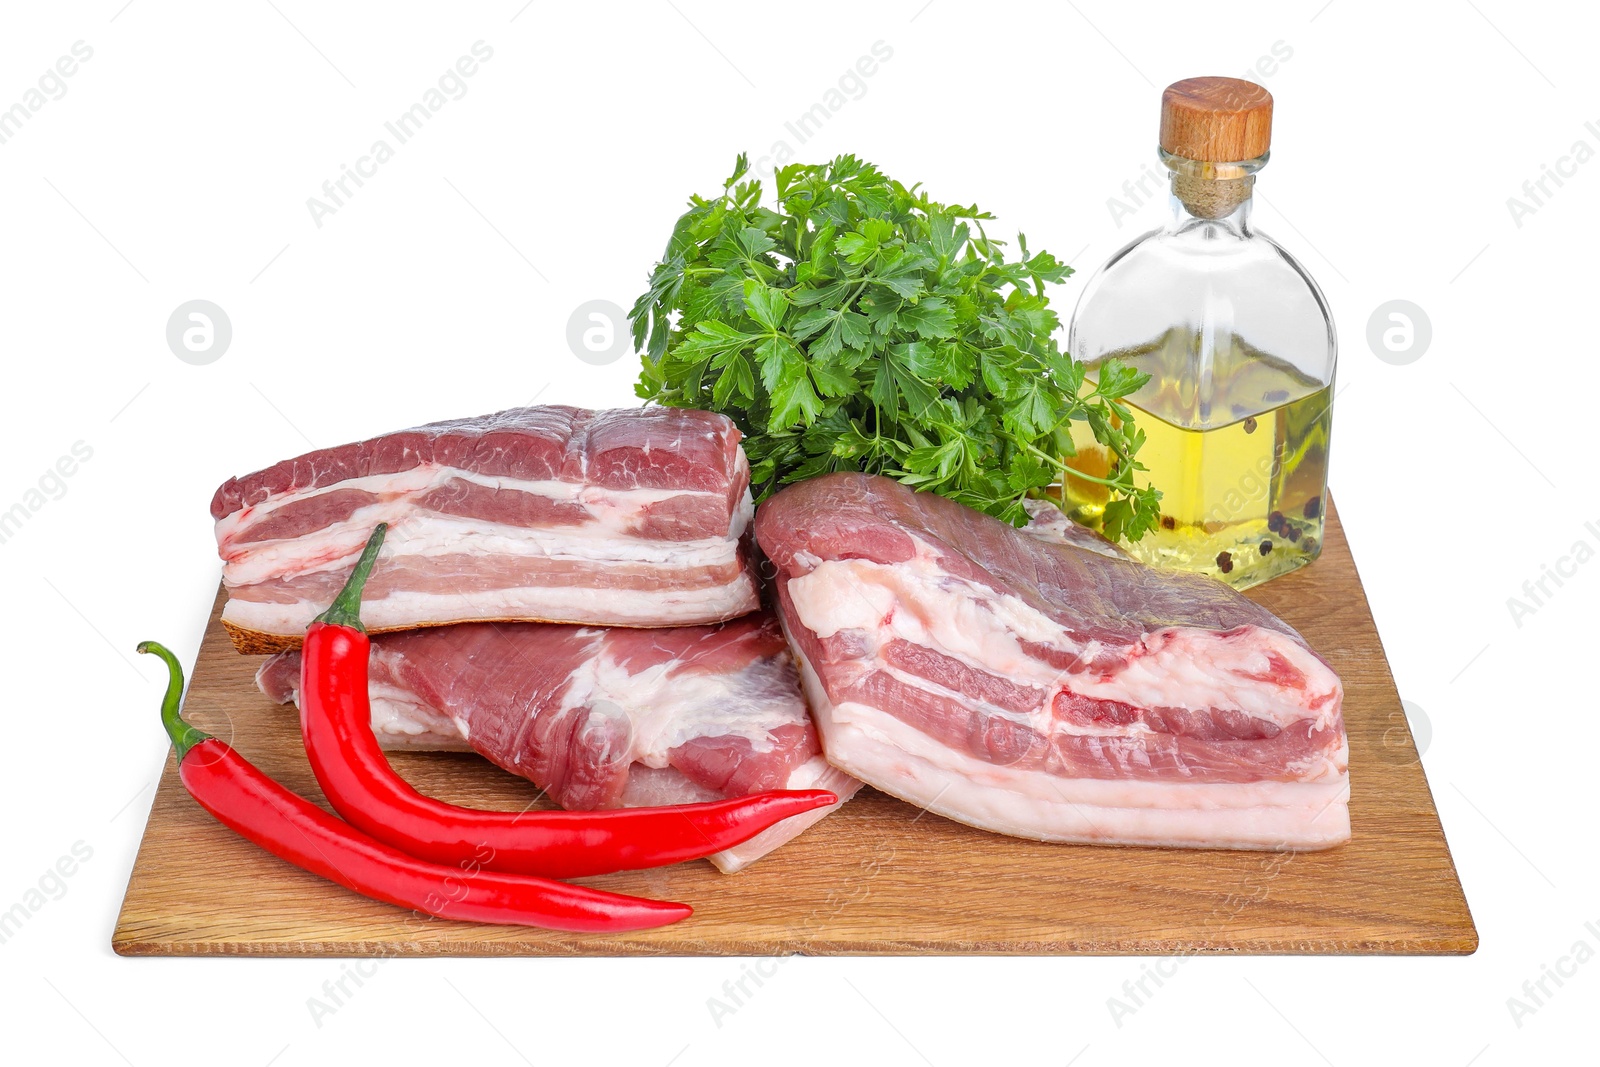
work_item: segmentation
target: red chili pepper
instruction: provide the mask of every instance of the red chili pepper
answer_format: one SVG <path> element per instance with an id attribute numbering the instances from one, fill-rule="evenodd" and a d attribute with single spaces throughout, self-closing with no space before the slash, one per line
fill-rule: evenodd
<path id="1" fill-rule="evenodd" d="M 369 642 L 359 618 L 361 592 L 381 546 L 387 525 L 377 526 L 348 582 L 329 609 L 310 625 L 303 642 L 300 699 L 302 733 L 310 765 L 331 806 L 353 825 L 408 853 L 442 863 L 460 862 L 488 850 L 487 867 L 568 878 L 660 866 L 703 857 L 745 841 L 781 820 L 838 802 L 835 794 L 825 790 L 774 791 L 701 804 L 588 812 L 545 811 L 501 812 L 459 807 L 420 794 L 392 769 L 372 730 L 368 683 Z"/>
<path id="2" fill-rule="evenodd" d="M 536 877 L 436 864 L 407 855 L 358 831 L 270 779 L 222 741 L 195 728 L 180 717 L 183 672 L 172 652 L 154 642 L 143 642 L 137 651 L 159 655 L 169 667 L 169 680 L 161 716 L 175 747 L 181 781 L 191 795 L 223 824 L 290 863 L 362 895 L 443 918 L 584 932 L 617 932 L 658 927 L 686 918 L 693 910 L 685 904 L 625 896 Z"/>

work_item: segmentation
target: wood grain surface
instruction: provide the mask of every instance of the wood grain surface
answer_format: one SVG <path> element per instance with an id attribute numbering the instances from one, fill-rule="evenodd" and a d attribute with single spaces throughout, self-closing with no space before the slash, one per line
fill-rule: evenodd
<path id="1" fill-rule="evenodd" d="M 437 920 L 367 900 L 286 864 L 216 823 L 182 789 L 169 754 L 113 937 L 114 950 L 124 955 L 493 955 L 1329 953 L 1466 954 L 1479 941 L 1337 513 L 1330 512 L 1321 560 L 1249 594 L 1296 626 L 1344 679 L 1350 748 L 1352 842 L 1329 852 L 1298 854 L 1048 845 L 993 835 L 945 820 L 867 788 L 834 815 L 740 874 L 720 875 L 706 862 L 586 880 L 609 889 L 688 902 L 697 909 L 692 919 L 664 929 L 620 935 L 576 935 Z M 195 669 L 185 714 L 200 727 L 222 737 L 289 788 L 323 802 L 302 752 L 295 709 L 271 704 L 253 685 L 259 658 L 237 655 L 219 621 L 220 594 Z M 473 755 L 396 754 L 397 768 L 422 791 L 476 806 L 523 807 L 537 795 L 534 787 Z M 156 708 L 128 708 L 158 728 Z"/>
<path id="2" fill-rule="evenodd" d="M 1227 77 L 1196 77 L 1169 84 L 1162 94 L 1159 141 L 1163 150 L 1186 159 L 1222 163 L 1256 159 L 1269 151 L 1274 101 L 1269 91 L 1255 82 Z"/>

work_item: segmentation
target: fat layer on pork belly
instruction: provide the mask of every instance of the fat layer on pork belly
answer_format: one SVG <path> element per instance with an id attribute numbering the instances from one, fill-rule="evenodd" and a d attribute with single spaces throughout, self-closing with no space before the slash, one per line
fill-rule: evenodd
<path id="1" fill-rule="evenodd" d="M 721 621 L 755 610 L 759 600 L 743 538 L 751 517 L 747 462 L 732 421 L 708 412 L 653 408 L 594 412 L 544 405 L 442 423 L 313 452 L 223 484 L 211 505 L 229 600 L 223 619 L 237 629 L 287 637 L 300 634 L 343 584 L 373 527 L 390 524 L 381 564 L 365 589 L 364 616 L 374 630 L 489 619 L 527 619 L 608 625 L 663 626 Z"/>
<path id="2" fill-rule="evenodd" d="M 776 565 L 782 620 L 798 655 L 830 763 L 879 788 L 957 820 L 998 832 L 1046 840 L 1208 847 L 1314 849 L 1349 839 L 1347 756 L 1339 679 L 1290 627 L 1227 587 L 1200 577 L 1162 573 L 1087 547 L 1049 543 L 948 501 L 869 475 L 836 475 L 791 487 L 768 502 L 757 516 L 757 538 Z"/>
<path id="3" fill-rule="evenodd" d="M 373 637 L 369 676 L 373 726 L 381 744 L 390 749 L 475 750 L 503 768 L 531 780 L 562 807 L 579 810 L 698 802 L 782 788 L 827 788 L 846 800 L 861 784 L 827 763 L 799 688 L 794 664 L 773 616 L 763 612 L 721 626 L 631 630 L 524 623 L 471 624 Z M 737 870 L 791 839 L 833 808 L 787 819 L 749 841 L 710 858 L 723 871 Z M 279 702 L 298 701 L 300 656 L 292 651 L 268 659 L 257 676 L 262 691 Z"/>

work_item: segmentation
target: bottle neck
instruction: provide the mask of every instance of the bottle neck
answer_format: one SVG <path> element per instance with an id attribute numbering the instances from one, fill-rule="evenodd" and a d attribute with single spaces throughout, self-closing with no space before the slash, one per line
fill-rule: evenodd
<path id="1" fill-rule="evenodd" d="M 1172 228 L 1181 229 L 1200 222 L 1218 225 L 1241 236 L 1248 235 L 1255 174 L 1267 161 L 1266 154 L 1251 160 L 1223 163 L 1193 160 L 1160 151 L 1161 159 L 1170 172 Z"/>
<path id="2" fill-rule="evenodd" d="M 1181 228 L 1199 221 L 1215 223 L 1242 235 L 1248 233 L 1252 202 L 1253 176 L 1234 179 L 1197 179 L 1174 173 L 1171 180 L 1171 194 L 1169 200 L 1173 226 Z"/>

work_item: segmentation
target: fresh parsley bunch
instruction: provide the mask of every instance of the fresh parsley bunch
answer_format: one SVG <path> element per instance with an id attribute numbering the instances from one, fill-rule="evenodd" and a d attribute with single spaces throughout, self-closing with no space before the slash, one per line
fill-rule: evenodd
<path id="1" fill-rule="evenodd" d="M 1158 492 L 1133 480 L 1143 435 L 1120 400 L 1141 387 L 1149 376 L 1109 360 L 1086 385 L 1084 366 L 1060 352 L 1054 336 L 1060 324 L 1043 289 L 1072 270 L 1018 235 L 1019 260 L 1007 262 L 1002 243 L 986 236 L 978 207 L 945 206 L 848 154 L 823 165 L 790 164 L 776 173 L 777 207 L 762 206 L 760 181 L 745 181 L 748 160 L 742 153 L 718 198 L 693 197 L 630 314 L 635 345 L 645 354 L 637 394 L 667 405 L 712 409 L 730 415 L 744 433 L 758 500 L 790 482 L 841 469 L 885 474 L 1020 525 L 1027 520 L 1022 499 L 1061 481 L 1074 450 L 1070 423 L 1084 420 L 1114 461 L 1103 479 L 1072 470 L 1073 477 L 1105 483 L 1112 495 L 1103 520 L 1108 537 L 1138 539 L 1158 518 Z"/>

